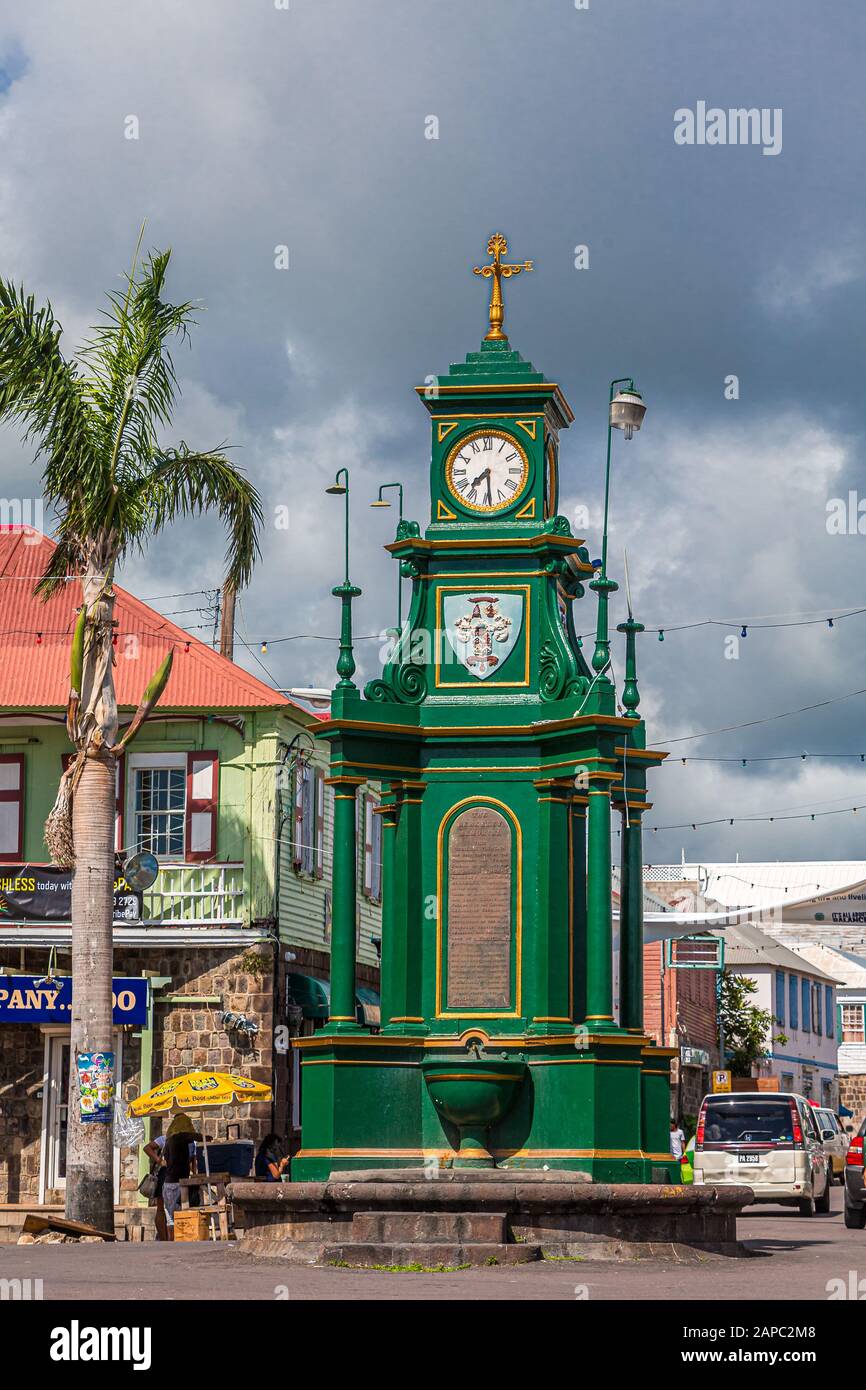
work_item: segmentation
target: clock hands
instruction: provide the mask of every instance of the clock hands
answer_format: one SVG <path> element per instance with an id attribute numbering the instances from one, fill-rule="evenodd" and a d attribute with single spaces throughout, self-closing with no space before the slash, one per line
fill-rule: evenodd
<path id="1" fill-rule="evenodd" d="M 487 486 L 487 501 L 488 505 L 492 505 L 491 480 L 491 468 L 488 466 L 473 480 L 472 485 L 473 488 L 477 487 L 483 480 L 486 480 Z"/>

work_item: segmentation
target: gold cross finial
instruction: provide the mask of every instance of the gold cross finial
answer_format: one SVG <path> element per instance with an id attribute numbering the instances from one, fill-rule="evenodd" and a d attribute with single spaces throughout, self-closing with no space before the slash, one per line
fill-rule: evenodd
<path id="1" fill-rule="evenodd" d="M 501 279 L 520 274 L 523 270 L 532 271 L 533 265 L 531 260 L 515 264 L 505 264 L 501 258 L 507 254 L 508 248 L 505 236 L 497 232 L 490 237 L 487 246 L 487 253 L 494 258 L 492 264 L 474 268 L 472 273 L 493 279 L 489 309 L 489 318 L 490 328 L 484 340 L 503 340 L 507 338 L 502 328 L 504 320 L 504 306 L 501 287 Z"/>

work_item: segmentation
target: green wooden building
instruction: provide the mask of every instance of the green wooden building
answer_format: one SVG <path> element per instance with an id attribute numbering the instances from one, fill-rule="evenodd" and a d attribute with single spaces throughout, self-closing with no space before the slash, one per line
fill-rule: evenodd
<path id="1" fill-rule="evenodd" d="M 327 750 L 312 737 L 326 711 L 314 700 L 274 690 L 118 586 L 117 595 L 116 683 L 122 724 L 130 719 L 142 688 L 170 645 L 176 648 L 171 679 L 158 709 L 118 763 L 115 843 L 119 856 L 144 847 L 159 858 L 159 876 L 137 905 L 119 888 L 114 937 L 115 994 L 124 998 L 145 981 L 144 1003 L 130 1024 L 117 1009 L 115 1042 L 123 1096 L 128 1099 L 163 1079 L 199 1067 L 236 1069 L 274 1086 L 274 1106 L 221 1111 L 209 1120 L 208 1135 L 256 1140 L 272 1129 L 299 1143 L 298 1074 L 288 1034 L 312 1035 L 327 1018 L 330 968 L 333 791 L 326 786 Z M 64 758 L 71 752 L 64 721 L 71 627 L 78 599 L 71 584 L 46 604 L 33 597 L 33 584 L 46 565 L 54 543 L 21 526 L 0 531 L 0 1067 L 0 1203 L 12 1207 L 62 1203 L 65 1184 L 65 1136 L 70 1028 L 58 995 L 38 982 L 69 975 L 71 925 L 61 877 L 48 868 L 42 827 L 55 796 Z M 364 784 L 362 822 L 355 842 L 359 888 L 355 937 L 358 1018 L 376 1021 L 381 913 L 378 835 L 365 839 L 375 821 L 376 787 Z M 117 1150 L 115 1169 L 117 1203 L 136 1202 L 141 1154 Z"/>

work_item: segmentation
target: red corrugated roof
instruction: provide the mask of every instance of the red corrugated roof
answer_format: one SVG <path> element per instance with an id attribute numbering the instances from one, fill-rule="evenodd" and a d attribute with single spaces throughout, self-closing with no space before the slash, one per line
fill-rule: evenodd
<path id="1" fill-rule="evenodd" d="M 23 526 L 0 526 L 0 707 L 25 710 L 65 708 L 68 696 L 70 638 L 81 597 L 81 584 L 70 580 L 46 603 L 32 592 L 55 547 L 54 541 Z M 222 656 L 123 589 L 115 585 L 117 630 L 115 682 L 119 706 L 135 708 L 148 681 L 172 644 L 176 651 L 171 677 L 160 701 L 160 709 L 232 709 L 295 706 L 285 696 Z"/>

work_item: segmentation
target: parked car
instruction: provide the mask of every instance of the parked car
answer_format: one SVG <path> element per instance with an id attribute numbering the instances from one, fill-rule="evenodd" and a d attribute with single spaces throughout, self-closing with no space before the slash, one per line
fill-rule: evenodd
<path id="1" fill-rule="evenodd" d="M 755 1201 L 796 1205 L 802 1217 L 830 1211 L 831 1160 L 824 1146 L 815 1111 L 803 1096 L 790 1093 L 731 1092 L 706 1096 L 702 1102 L 695 1139 L 694 1184 L 746 1184 L 754 1189 Z"/>
<path id="2" fill-rule="evenodd" d="M 827 1108 L 820 1107 L 815 1111 L 821 1132 L 825 1150 L 831 1158 L 831 1167 L 830 1174 L 831 1182 L 836 1178 L 841 1184 L 844 1180 L 846 1157 L 850 1142 L 849 1136 L 845 1133 L 837 1116 Z"/>
<path id="3" fill-rule="evenodd" d="M 681 1177 L 680 1179 L 683 1184 L 692 1184 L 694 1181 L 694 1157 L 695 1139 L 693 1135 L 688 1141 L 680 1161 L 681 1169 Z"/>
<path id="4" fill-rule="evenodd" d="M 866 1183 L 864 1183 L 864 1141 L 866 1141 L 866 1120 L 857 1135 L 851 1138 L 846 1157 L 846 1164 L 844 1174 L 844 1222 L 846 1227 L 853 1229 L 864 1229 L 866 1225 Z"/>

